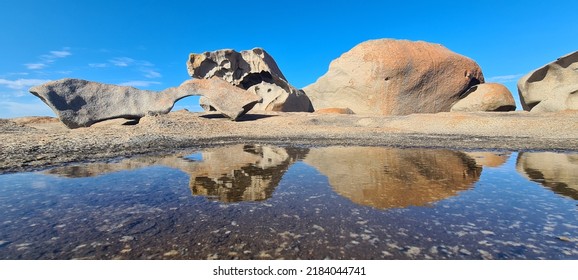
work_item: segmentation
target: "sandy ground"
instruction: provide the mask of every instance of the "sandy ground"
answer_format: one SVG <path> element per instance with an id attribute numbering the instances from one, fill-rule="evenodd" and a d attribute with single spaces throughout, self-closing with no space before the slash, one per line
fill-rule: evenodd
<path id="1" fill-rule="evenodd" d="M 215 114 L 193 113 L 186 111 L 176 111 L 166 115 L 143 117 L 137 125 L 125 125 L 126 120 L 112 120 L 96 124 L 88 128 L 68 129 L 56 119 L 45 117 L 31 117 L 11 119 L 0 119 L 0 173 L 32 170 L 79 161 L 88 162 L 142 154 L 238 143 L 266 143 L 280 145 L 322 146 L 331 145 L 356 145 L 446 148 L 466 150 L 555 150 L 578 151 L 578 111 L 538 114 L 525 112 L 483 113 L 454 113 L 420 114 L 405 116 L 382 116 L 342 115 L 307 113 L 273 113 L 245 116 L 237 123 Z"/>

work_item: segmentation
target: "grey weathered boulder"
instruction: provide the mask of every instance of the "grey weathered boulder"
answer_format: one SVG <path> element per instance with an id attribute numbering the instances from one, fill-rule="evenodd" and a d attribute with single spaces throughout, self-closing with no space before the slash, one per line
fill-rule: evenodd
<path id="1" fill-rule="evenodd" d="M 515 101 L 511 93 L 504 85 L 496 83 L 485 83 L 483 84 L 475 85 L 463 94 L 465 96 L 452 106 L 451 111 L 466 112 L 500 111 L 514 111 L 516 108 Z"/>
<path id="2" fill-rule="evenodd" d="M 578 51 L 577 51 L 560 58 L 522 77 L 518 82 L 518 91 L 523 109 L 527 111 L 536 112 L 551 112 L 567 110 L 578 110 Z"/>
<path id="3" fill-rule="evenodd" d="M 207 52 L 200 54 L 190 54 L 187 64 L 188 72 L 191 77 L 201 79 L 205 79 L 213 77 L 218 77 L 238 87 L 246 90 L 260 96 L 263 100 L 261 103 L 254 106 L 253 111 L 274 111 L 295 112 L 302 111 L 309 112 L 313 111 L 310 100 L 304 92 L 290 85 L 271 56 L 265 50 L 258 48 L 239 52 L 228 49 L 211 52 Z M 201 99 L 201 106 L 207 110 L 214 105 L 205 99 Z"/>
<path id="4" fill-rule="evenodd" d="M 330 63 L 328 72 L 312 84 L 303 89 L 309 97 L 315 109 L 328 108 L 350 108 L 355 114 L 388 115 L 405 115 L 415 113 L 432 113 L 448 111 L 464 92 L 474 85 L 484 81 L 481 69 L 475 61 L 451 51 L 440 45 L 420 41 L 416 42 L 404 40 L 381 39 L 363 42 Z"/>
<path id="5" fill-rule="evenodd" d="M 38 97 L 52 109 L 66 126 L 70 128 L 87 127 L 97 122 L 117 118 L 138 119 L 146 115 L 165 114 L 171 110 L 175 102 L 184 97 L 194 95 L 203 95 L 209 99 L 218 111 L 234 120 L 241 116 L 253 107 L 252 106 L 261 100 L 256 96 L 233 86 L 219 79 L 201 80 L 188 80 L 178 87 L 169 88 L 159 92 L 147 90 L 141 90 L 131 87 L 105 84 L 78 79 L 61 79 L 30 88 L 30 92 Z"/>

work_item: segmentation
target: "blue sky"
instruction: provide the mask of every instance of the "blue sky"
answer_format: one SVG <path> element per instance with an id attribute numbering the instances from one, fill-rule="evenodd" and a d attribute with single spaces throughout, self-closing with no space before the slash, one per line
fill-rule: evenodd
<path id="1" fill-rule="evenodd" d="M 482 68 L 486 80 L 504 83 L 517 97 L 516 82 L 521 76 L 555 59 L 578 49 L 578 24 L 575 19 L 578 8 L 578 1 L 362 1 L 227 1 L 175 1 L 163 0 L 159 1 L 3 0 L 0 5 L 0 118 L 34 115 L 54 115 L 48 107 L 27 91 L 29 87 L 46 81 L 69 77 L 91 80 L 106 83 L 130 85 L 143 89 L 159 90 L 178 85 L 188 78 L 185 64 L 189 54 L 226 48 L 241 50 L 262 47 L 273 56 L 290 83 L 297 87 L 303 87 L 313 82 L 326 72 L 330 62 L 359 43 L 370 39 L 385 38 L 420 40 L 442 44 L 451 50 L 474 59 Z M 196 97 L 190 97 L 178 102 L 175 109 L 199 110 Z"/>

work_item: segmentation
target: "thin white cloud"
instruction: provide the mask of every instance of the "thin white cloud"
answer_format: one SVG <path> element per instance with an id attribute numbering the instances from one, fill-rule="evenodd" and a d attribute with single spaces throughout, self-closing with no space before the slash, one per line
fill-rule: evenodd
<path id="1" fill-rule="evenodd" d="M 33 70 L 37 70 L 42 69 L 47 67 L 58 59 L 64 58 L 73 54 L 69 51 L 69 48 L 64 48 L 62 50 L 54 51 L 49 51 L 49 54 L 39 55 L 40 61 L 37 62 L 24 64 L 28 69 Z"/>
<path id="2" fill-rule="evenodd" d="M 155 81 L 144 81 L 136 80 L 134 81 L 130 81 L 118 84 L 122 86 L 143 87 L 148 87 L 152 85 L 157 85 L 162 83 Z"/>
<path id="3" fill-rule="evenodd" d="M 106 63 L 89 63 L 89 65 L 88 63 L 89 67 L 96 68 L 104 68 L 108 66 Z"/>
<path id="4" fill-rule="evenodd" d="M 55 58 L 63 58 L 72 55 L 72 53 L 67 50 L 62 50 L 60 51 L 50 51 L 51 56 L 53 56 Z"/>
<path id="5" fill-rule="evenodd" d="M 160 73 L 154 69 L 154 64 L 148 61 L 144 60 L 138 60 L 128 57 L 117 57 L 107 61 L 112 65 L 118 67 L 135 67 L 137 71 L 141 72 L 145 78 L 153 79 L 163 77 Z M 109 66 L 105 63 L 93 63 L 88 66 L 95 68 L 101 68 Z"/>
<path id="6" fill-rule="evenodd" d="M 38 85 L 48 82 L 50 80 L 38 79 L 22 79 L 12 80 L 0 79 L 0 85 L 13 89 L 19 90 Z"/>
<path id="7" fill-rule="evenodd" d="M 505 83 L 512 82 L 516 81 L 524 75 L 525 74 L 513 74 L 511 75 L 506 75 L 490 77 L 486 79 L 486 82 L 499 83 Z"/>
<path id="8" fill-rule="evenodd" d="M 30 63 L 26 64 L 23 65 L 25 65 L 27 69 L 33 70 L 37 70 L 42 69 L 48 66 L 47 64 L 43 63 Z"/>
<path id="9" fill-rule="evenodd" d="M 150 78 L 160 78 L 162 75 L 158 72 L 155 71 L 151 69 L 141 69 L 141 72 L 143 72 L 145 77 Z"/>
<path id="10" fill-rule="evenodd" d="M 127 67 L 134 64 L 135 62 L 135 60 L 131 58 L 125 57 L 119 57 L 109 60 L 109 62 L 115 66 L 120 67 Z"/>

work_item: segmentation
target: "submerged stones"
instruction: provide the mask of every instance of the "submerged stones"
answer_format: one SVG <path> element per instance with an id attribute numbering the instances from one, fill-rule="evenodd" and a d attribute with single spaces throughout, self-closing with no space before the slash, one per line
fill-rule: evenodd
<path id="1" fill-rule="evenodd" d="M 235 86 L 246 90 L 262 98 L 262 102 L 254 107 L 254 111 L 310 112 L 312 112 L 313 108 L 309 99 L 305 93 L 289 84 L 272 57 L 264 50 L 260 48 L 253 49 L 239 52 L 229 49 L 220 50 L 198 54 L 190 54 L 187 64 L 188 72 L 191 77 L 199 79 L 207 79 L 213 77 L 218 77 L 230 83 Z M 206 110 L 210 110 L 213 105 L 210 100 L 202 99 L 201 106 Z"/>
<path id="2" fill-rule="evenodd" d="M 415 113 L 432 113 L 448 111 L 471 86 L 484 82 L 482 71 L 476 62 L 466 57 L 453 52 L 440 45 L 420 41 L 416 42 L 404 40 L 381 39 L 363 42 L 330 63 L 328 72 L 312 84 L 304 88 L 316 109 L 336 107 L 340 108 L 347 107 L 357 114 L 386 115 L 405 115 Z"/>
<path id="3" fill-rule="evenodd" d="M 233 86 L 219 79 L 201 80 L 193 80 L 184 82 L 181 86 L 167 89 L 159 92 L 147 90 L 142 90 L 131 87 L 106 84 L 77 79 L 62 79 L 53 81 L 31 88 L 29 92 L 38 97 L 52 109 L 66 126 L 70 128 L 87 127 L 101 121 L 117 118 L 138 119 L 147 115 L 166 114 L 171 110 L 175 102 L 184 97 L 194 95 L 203 95 L 211 100 L 217 110 L 234 120 L 246 113 L 255 104 L 261 100 L 257 97 Z M 232 92 L 230 97 L 224 98 L 223 94 Z"/>
<path id="4" fill-rule="evenodd" d="M 527 111 L 536 112 L 553 112 L 567 110 L 578 110 L 578 51 L 572 53 L 557 59 L 557 60 L 527 74 L 518 81 L 518 91 L 523 109 Z"/>

